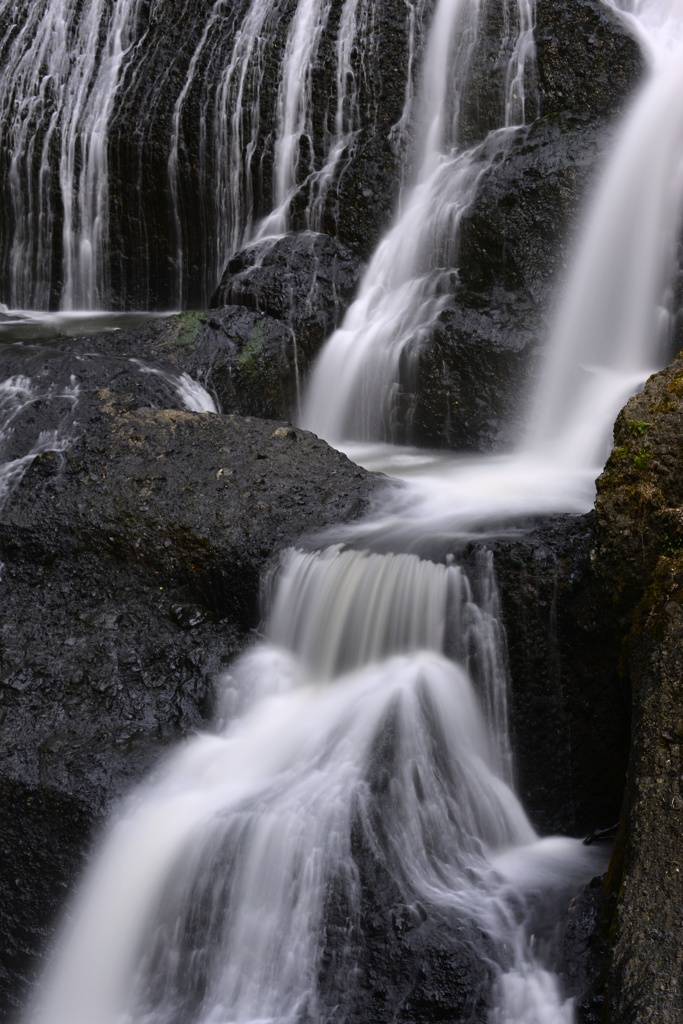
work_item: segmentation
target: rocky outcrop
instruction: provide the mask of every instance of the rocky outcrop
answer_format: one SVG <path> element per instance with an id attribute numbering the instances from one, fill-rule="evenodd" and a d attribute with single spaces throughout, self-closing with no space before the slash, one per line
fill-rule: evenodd
<path id="1" fill-rule="evenodd" d="M 210 304 L 213 308 L 195 339 L 195 354 L 187 369 L 214 391 L 223 409 L 287 418 L 295 413 L 310 368 L 324 340 L 337 328 L 359 282 L 362 266 L 349 248 L 328 235 L 306 231 L 250 246 L 231 259 Z M 269 405 L 262 405 L 265 394 Z"/>
<path id="2" fill-rule="evenodd" d="M 205 728 L 213 711 L 214 681 L 232 657 L 252 641 L 259 619 L 259 578 L 283 548 L 318 528 L 362 514 L 377 486 L 375 479 L 311 435 L 280 422 L 188 412 L 166 377 L 143 372 L 129 359 L 80 354 L 77 347 L 35 356 L 30 375 L 44 395 L 13 420 L 12 452 L 28 451 L 50 423 L 66 438 L 63 451 L 45 449 L 33 458 L 0 512 L 0 599 L 3 611 L 0 633 L 0 815 L 6 824 L 0 843 L 0 904 L 5 942 L 0 961 L 1 1003 L 7 1013 L 37 968 L 36 958 L 105 809 L 150 768 L 169 744 L 197 728 Z M 81 387 L 77 400 L 63 397 L 65 382 Z M 19 866 L 13 863 L 17 849 L 28 853 Z"/>
<path id="3" fill-rule="evenodd" d="M 683 904 L 683 855 L 682 851 L 683 795 L 681 749 L 683 742 L 683 613 L 680 608 L 683 591 L 683 354 L 648 381 L 642 393 L 631 399 L 616 421 L 614 449 L 599 481 L 596 508 L 598 525 L 597 572 L 611 586 L 612 610 L 624 637 L 621 665 L 632 699 L 632 745 L 620 835 L 616 845 L 607 882 L 617 901 L 612 918 L 606 988 L 606 1020 L 625 1024 L 649 1020 L 670 1024 L 683 1021 L 681 992 L 683 933 L 680 908 Z"/>

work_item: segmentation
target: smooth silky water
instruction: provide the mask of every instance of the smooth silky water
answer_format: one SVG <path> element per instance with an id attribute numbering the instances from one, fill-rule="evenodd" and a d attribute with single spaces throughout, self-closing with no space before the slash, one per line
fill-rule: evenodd
<path id="1" fill-rule="evenodd" d="M 681 72 L 665 52 L 682 33 L 677 4 L 633 2 L 624 17 L 636 26 L 653 53 L 653 72 L 625 121 L 587 223 L 550 339 L 543 382 L 532 402 L 527 436 L 510 457 L 470 458 L 392 447 L 392 403 L 400 367 L 441 309 L 440 273 L 457 271 L 456 230 L 482 172 L 525 118 L 524 71 L 533 62 L 532 3 L 507 4 L 515 30 L 505 44 L 509 62 L 507 98 L 498 130 L 469 151 L 458 144 L 458 104 L 484 0 L 440 0 L 435 9 L 421 86 L 406 89 L 406 105 L 421 111 L 420 161 L 393 228 L 379 247 L 345 321 L 322 353 L 305 406 L 304 423 L 363 462 L 402 477 L 372 516 L 318 550 L 290 550 L 270 584 L 263 639 L 217 681 L 220 710 L 213 732 L 187 740 L 130 799 L 107 834 L 75 899 L 26 1019 L 41 1024 L 274 1024 L 343 1019 L 344 992 L 335 1009 L 319 984 L 331 890 L 345 910 L 346 929 L 336 952 L 349 979 L 354 978 L 361 906 L 356 837 L 384 861 L 408 905 L 458 916 L 491 972 L 490 1024 L 571 1024 L 574 1001 L 553 969 L 553 924 L 577 888 L 605 868 L 604 855 L 572 838 L 536 836 L 514 791 L 507 727 L 507 662 L 492 558 L 483 545 L 468 570 L 450 556 L 440 565 L 410 552 L 437 535 L 456 552 L 466 541 L 514 527 L 514 517 L 589 508 L 596 474 L 609 446 L 608 428 L 619 406 L 664 355 L 670 245 L 680 208 L 681 132 L 670 115 Z M 326 4 L 302 1 L 288 37 L 280 101 L 278 206 L 253 233 L 284 230 L 295 173 L 295 140 L 305 127 L 309 67 L 326 14 Z M 242 83 L 270 9 L 258 0 L 226 71 L 226 96 Z M 0 408 L 11 412 L 29 397 L 30 381 L 17 379 L 0 391 Z M 339 67 L 368 8 L 348 1 Z M 585 262 L 614 274 L 611 287 L 595 291 Z M 328 161 L 354 126 L 339 119 Z M 587 309 L 601 334 L 582 350 Z M 445 74 L 455 59 L 462 79 L 447 91 Z M 612 300 L 628 287 L 629 317 Z M 623 204 L 615 226 L 611 202 L 616 189 Z M 209 21 L 192 73 L 211 33 Z M 633 140 L 647 129 L 647 148 Z"/>

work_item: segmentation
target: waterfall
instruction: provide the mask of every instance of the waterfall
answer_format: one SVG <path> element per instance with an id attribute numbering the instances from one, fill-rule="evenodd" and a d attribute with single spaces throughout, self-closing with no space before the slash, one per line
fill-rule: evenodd
<path id="1" fill-rule="evenodd" d="M 636 23 L 652 62 L 648 83 L 640 91 L 624 121 L 586 217 L 569 280 L 565 283 L 545 359 L 545 373 L 532 405 L 526 449 L 564 463 L 597 467 L 604 459 L 615 414 L 640 383 L 665 361 L 669 343 L 672 271 L 683 218 L 683 118 L 676 113 L 683 90 L 683 13 L 679 5 L 663 0 L 640 0 L 628 21 Z"/>
<path id="2" fill-rule="evenodd" d="M 108 298 L 107 258 L 109 206 L 107 163 L 107 132 L 126 54 L 135 41 L 140 0 L 118 0 L 112 5 L 102 0 L 91 0 L 83 6 L 78 0 L 54 0 L 45 4 L 16 4 L 14 0 L 4 0 L 0 5 L 0 24 L 6 25 L 0 48 L 4 57 L 0 88 L 0 148 L 10 154 L 9 183 L 13 232 L 10 253 L 10 306 L 40 309 L 50 308 L 57 253 L 61 251 L 62 307 L 96 309 Z"/>
<path id="3" fill-rule="evenodd" d="M 0 266 L 9 291 L 1 297 L 13 309 L 105 309 L 117 304 L 184 308 L 190 295 L 205 305 L 235 250 L 252 241 L 293 227 L 292 203 L 297 198 L 297 228 L 320 230 L 335 210 L 335 186 L 353 157 L 360 130 L 372 130 L 378 116 L 376 70 L 379 60 L 375 26 L 382 16 L 371 0 L 300 0 L 287 4 L 274 0 L 237 4 L 216 0 L 165 65 L 159 66 L 159 26 L 167 16 L 158 0 L 71 0 L 41 4 L 0 0 L 0 180 L 10 211 L 0 227 Z M 404 108 L 390 132 L 396 150 L 402 149 L 413 109 L 413 68 L 420 45 L 426 0 L 407 3 L 404 30 L 407 59 Z M 131 190 L 126 208 L 110 190 L 111 164 Z M 119 253 L 120 233 L 125 236 L 127 252 Z M 126 149 L 120 169 L 116 147 Z"/>
<path id="4" fill-rule="evenodd" d="M 236 33 L 229 59 L 218 75 L 217 85 L 203 102 L 206 142 L 202 149 L 211 151 L 198 173 L 203 193 L 214 197 L 214 216 L 219 224 L 210 256 L 209 277 L 217 283 L 232 253 L 250 242 L 281 234 L 292 227 L 291 205 L 295 197 L 305 196 L 298 218 L 298 228 L 321 230 L 326 207 L 335 182 L 353 154 L 355 141 L 363 122 L 360 107 L 362 89 L 367 89 L 368 65 L 378 59 L 373 31 L 374 12 L 370 0 L 344 0 L 338 15 L 329 0 L 297 0 L 279 61 L 277 97 L 272 111 L 264 106 L 269 51 L 277 52 L 282 11 L 276 0 L 258 0 L 250 4 Z M 192 59 L 186 81 L 175 105 L 169 166 L 176 226 L 179 303 L 183 305 L 183 265 L 185 244 L 178 200 L 179 150 L 182 140 L 182 114 L 198 75 L 203 71 L 204 81 L 211 81 L 216 35 L 223 29 L 225 0 L 217 0 Z M 409 3 L 406 30 L 409 56 L 403 114 L 396 128 L 397 145 L 409 120 L 413 102 L 412 65 L 424 14 L 425 0 Z M 314 128 L 314 78 L 323 59 L 320 48 L 333 37 L 334 44 L 326 57 L 334 63 L 331 97 L 315 96 L 317 111 L 327 101 L 322 139 Z"/>
<path id="5" fill-rule="evenodd" d="M 333 932 L 343 972 L 363 971 L 358 929 L 362 913 L 357 837 L 383 859 L 407 901 L 450 914 L 473 931 L 471 940 L 487 960 L 498 958 L 497 987 L 526 1008 L 519 1020 L 560 1021 L 572 1004 L 562 997 L 557 981 L 535 961 L 524 923 L 537 912 L 540 891 L 553 903 L 601 867 L 600 855 L 571 839 L 538 840 L 507 780 L 495 736 L 504 727 L 505 675 L 486 666 L 502 665 L 502 634 L 490 629 L 490 588 L 495 585 L 486 559 L 480 564 L 481 578 L 470 582 L 459 568 L 425 564 L 413 556 L 374 556 L 362 551 L 291 552 L 283 559 L 264 642 L 239 660 L 220 684 L 226 724 L 215 734 L 193 738 L 128 802 L 81 892 L 51 973 L 46 979 L 33 1019 L 51 1024 L 108 1024 L 116 1021 L 294 1021 L 327 1018 L 344 994 L 319 985 L 329 917 L 339 903 L 344 907 L 345 934 Z M 541 1009 L 536 1017 L 528 1017 L 529 998 Z M 499 1008 L 510 1002 L 506 994 L 495 997 Z"/>
<path id="6" fill-rule="evenodd" d="M 588 208 L 545 347 L 543 365 L 534 394 L 530 396 L 527 430 L 512 456 L 463 461 L 452 457 L 396 456 L 376 442 L 393 440 L 395 399 L 406 372 L 406 360 L 419 351 L 420 334 L 439 311 L 441 300 L 425 301 L 424 279 L 413 273 L 412 256 L 432 206 L 408 222 L 412 202 L 419 209 L 421 183 L 416 186 L 394 228 L 396 248 L 392 258 L 391 233 L 380 247 L 341 327 L 328 341 L 317 364 L 304 405 L 303 422 L 369 467 L 389 470 L 405 478 L 411 490 L 386 506 L 365 532 L 366 540 L 389 537 L 404 547 L 420 532 L 436 535 L 494 527 L 514 515 L 588 511 L 594 498 L 594 482 L 609 451 L 613 421 L 621 405 L 665 359 L 671 324 L 671 286 L 683 214 L 683 120 L 676 116 L 682 86 L 683 11 L 671 0 L 640 0 L 636 3 L 604 0 L 637 33 L 650 60 L 649 76 L 622 120 Z M 476 161 L 471 172 L 449 178 L 464 205 L 476 192 Z M 529 52 L 525 16 L 509 65 L 509 76 Z M 401 278 L 401 253 L 410 252 L 408 273 Z M 340 398 L 333 404 L 325 399 L 332 391 Z M 487 139 L 482 150 L 489 153 L 493 140 Z M 494 132 L 493 144 L 505 136 Z M 374 442 L 360 446 L 354 439 Z"/>
<path id="7" fill-rule="evenodd" d="M 397 421 L 397 400 L 401 378 L 411 381 L 421 341 L 446 304 L 457 266 L 459 222 L 474 198 L 480 177 L 501 155 L 515 126 L 523 124 L 526 104 L 525 85 L 534 57 L 532 3 L 518 0 L 514 14 L 515 31 L 501 46 L 508 59 L 499 120 L 500 129 L 472 148 L 460 144 L 461 109 L 477 38 L 477 29 L 483 6 L 480 0 L 453 0 L 437 4 L 427 42 L 418 120 L 422 130 L 417 149 L 420 156 L 415 181 L 392 228 L 375 253 L 356 299 L 337 332 L 329 339 L 316 366 L 301 420 L 303 425 L 336 444 L 347 439 L 396 441 L 402 426 Z M 333 406 L 327 398 L 333 391 L 338 396 Z M 504 7 L 509 20 L 509 4 Z"/>
<path id="8" fill-rule="evenodd" d="M 680 138 L 672 129 L 655 161 L 636 165 L 598 196 L 600 237 L 614 224 L 609 202 L 614 186 L 622 197 L 655 165 L 654 192 L 640 187 L 633 217 L 601 262 L 633 286 L 628 322 L 611 320 L 616 305 L 586 304 L 595 273 L 575 272 L 551 342 L 543 394 L 553 396 L 569 378 L 574 404 L 538 399 L 531 442 L 512 459 L 469 460 L 382 448 L 380 456 L 412 483 L 391 493 L 375 517 L 320 548 L 286 552 L 270 587 L 262 639 L 217 681 L 219 709 L 213 732 L 188 739 L 125 804 L 93 860 L 27 1018 L 36 1024 L 294 1024 L 344 1019 L 363 977 L 363 857 L 381 864 L 410 913 L 448 921 L 486 970 L 489 1024 L 571 1024 L 574 1000 L 553 971 L 553 927 L 572 893 L 605 866 L 601 854 L 571 838 L 538 838 L 516 796 L 508 736 L 505 636 L 490 552 L 479 546 L 472 569 L 450 557 L 439 565 L 406 550 L 415 539 L 445 540 L 455 551 L 519 513 L 584 508 L 596 442 L 574 439 L 574 422 L 594 416 L 585 380 L 614 369 L 632 385 L 652 357 L 635 330 L 649 331 L 668 276 L 659 229 L 675 223 Z M 437 0 L 417 91 L 409 73 L 397 134 L 407 140 L 410 123 L 422 128 L 396 222 L 374 255 L 356 302 L 320 357 L 306 406 L 305 422 L 333 439 L 394 440 L 396 390 L 444 303 L 444 286 L 458 270 L 458 224 L 476 192 L 478 180 L 526 118 L 533 53 L 533 4 L 503 0 L 505 72 L 498 126 L 478 142 L 462 142 L 462 109 L 485 0 Z M 287 228 L 295 189 L 308 179 L 308 225 L 320 215 L 320 198 L 354 140 L 353 41 L 370 20 L 364 0 L 344 0 L 336 43 L 336 97 L 322 160 L 311 161 L 311 66 L 334 7 L 322 0 L 300 0 L 286 29 L 272 151 L 273 216 L 258 221 L 250 194 L 261 153 L 260 71 L 277 8 L 256 0 L 244 15 L 215 95 L 213 141 L 228 158 L 213 185 L 221 222 L 216 261 L 247 238 Z M 212 56 L 225 11 L 221 0 L 212 8 L 175 104 L 168 172 L 173 182 L 180 173 L 185 103 Z M 652 261 L 626 273 L 624 243 L 652 228 Z M 665 69 L 653 76 L 653 104 L 672 103 L 678 71 Z M 30 382 L 17 378 L 0 388 L 0 409 L 28 400 Z M 414 59 L 422 7 L 409 5 L 409 58 Z M 597 355 L 592 334 L 584 351 L 574 343 L 586 333 L 585 309 L 606 347 Z M 178 188 L 173 187 L 179 268 L 184 258 Z M 673 6 L 642 2 L 630 18 L 658 9 L 673 18 Z M 635 117 L 663 126 L 636 106 L 623 127 L 624 140 Z M 325 987 L 333 940 L 338 985 Z M 642 155 L 623 142 L 629 161 Z"/>

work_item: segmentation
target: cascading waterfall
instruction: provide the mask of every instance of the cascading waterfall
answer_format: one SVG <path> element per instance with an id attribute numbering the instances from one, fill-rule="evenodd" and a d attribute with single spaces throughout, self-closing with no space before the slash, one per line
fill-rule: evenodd
<path id="1" fill-rule="evenodd" d="M 641 0 L 627 19 L 637 26 L 653 65 L 648 82 L 639 93 L 624 123 L 586 218 L 586 224 L 558 312 L 546 356 L 545 372 L 531 411 L 526 450 L 565 464 L 597 467 L 606 455 L 606 444 L 616 412 L 639 384 L 665 361 L 670 334 L 672 270 L 683 217 L 683 118 L 675 116 L 683 90 L 683 14 L 679 5 L 662 0 Z M 610 3 L 618 11 L 626 4 Z"/>
<path id="2" fill-rule="evenodd" d="M 483 143 L 464 149 L 460 142 L 460 114 L 483 5 L 479 0 L 453 0 L 437 4 L 426 48 L 419 119 L 423 134 L 419 141 L 419 170 L 393 227 L 377 249 L 356 299 L 317 362 L 302 419 L 303 424 L 335 444 L 351 439 L 397 441 L 399 434 L 396 404 L 401 378 L 411 381 L 410 364 L 418 355 L 420 342 L 446 304 L 457 263 L 459 222 L 475 196 L 479 179 L 506 146 L 511 128 L 524 123 L 526 101 L 525 86 L 534 59 L 533 28 L 533 5 L 526 0 L 505 4 L 506 21 L 517 29 L 501 42 L 508 59 L 500 116 L 501 131 L 490 133 Z M 335 392 L 338 400 L 332 405 L 326 396 Z"/>
<path id="3" fill-rule="evenodd" d="M 381 556 L 332 548 L 321 552 L 290 552 L 281 569 L 265 643 L 244 656 L 220 685 L 228 724 L 216 735 L 197 737 L 176 754 L 159 777 L 130 800 L 91 873 L 35 1011 L 35 1020 L 60 1024 L 106 1024 L 117 1021 L 296 1021 L 343 1013 L 344 994 L 320 986 L 327 918 L 342 904 L 345 935 L 335 934 L 343 972 L 362 970 L 358 941 L 361 901 L 355 833 L 384 860 L 407 900 L 453 915 L 467 926 L 487 960 L 496 949 L 499 989 L 516 993 L 525 984 L 544 1015 L 518 1019 L 568 1021 L 571 1002 L 562 997 L 556 980 L 536 962 L 524 934 L 526 917 L 537 912 L 540 891 L 560 898 L 600 867 L 600 855 L 570 839 L 538 840 L 509 784 L 494 733 L 505 699 L 505 674 L 487 670 L 505 660 L 485 607 L 493 581 L 488 560 L 481 562 L 481 578 L 470 583 L 460 568 L 433 565 L 408 555 Z M 484 596 L 479 606 L 472 598 L 478 588 Z M 493 1010 L 492 1021 L 509 1019 Z"/>
<path id="4" fill-rule="evenodd" d="M 490 973 L 490 1024 L 571 1024 L 574 1002 L 552 970 L 552 923 L 573 890 L 601 869 L 601 855 L 571 839 L 537 838 L 513 790 L 506 724 L 506 658 L 490 555 L 481 550 L 476 573 L 403 554 L 382 554 L 333 546 L 320 551 L 290 551 L 279 570 L 263 641 L 240 659 L 219 685 L 222 707 L 215 733 L 190 739 L 126 805 L 91 868 L 29 1018 L 43 1024 L 217 1024 L 218 1020 L 276 1024 L 342 1019 L 363 962 L 359 939 L 363 895 L 358 859 L 366 848 L 383 863 L 408 905 L 455 917 Z M 518 2 L 508 43 L 507 99 L 500 129 L 469 151 L 458 148 L 458 107 L 484 1 L 442 0 L 436 5 L 422 84 L 423 160 L 396 224 L 374 257 L 358 301 L 323 355 L 307 408 L 307 422 L 333 437 L 391 440 L 393 394 L 402 362 L 441 309 L 440 278 L 456 267 L 457 224 L 483 169 L 524 115 L 526 70 L 533 56 L 531 3 Z M 363 533 L 406 538 L 436 533 L 464 544 L 488 520 L 501 521 L 515 513 L 582 507 L 594 449 L 568 466 L 561 461 L 573 419 L 562 411 L 544 432 L 557 443 L 540 458 L 532 443 L 515 459 L 448 467 L 408 452 L 390 459 L 423 460 L 424 471 L 413 487 L 388 498 L 382 516 L 354 531 L 357 546 Z M 286 208 L 305 132 L 306 59 L 301 58 L 297 104 L 281 103 L 282 206 Z M 328 992 L 323 983 L 327 935 L 334 933 L 343 991 Z M 644 330 L 667 277 L 663 262 L 653 269 L 639 322 Z M 251 42 L 226 83 L 226 98 L 257 55 L 267 11 Z M 571 331 L 561 326 L 550 351 L 548 381 L 562 369 Z M 639 375 L 647 361 L 630 350 L 624 369 Z M 660 160 L 678 161 L 677 141 L 670 136 Z M 311 27 L 327 8 L 308 3 Z M 447 90 L 447 71 L 455 61 L 459 81 Z M 350 376 L 342 379 L 338 352 L 350 362 Z M 291 57 L 297 46 L 296 17 L 290 27 Z M 326 417 L 334 393 L 342 411 Z M 361 1 L 347 12 L 350 23 L 364 8 Z M 586 367 L 576 379 L 578 409 Z M 673 181 L 670 162 L 656 181 Z M 240 153 L 256 156 L 240 136 Z M 610 346 L 604 364 L 620 358 Z M 535 431 L 545 414 L 539 399 Z M 578 284 L 571 304 L 584 300 Z"/>
<path id="5" fill-rule="evenodd" d="M 650 73 L 623 120 L 588 210 L 545 349 L 544 366 L 530 404 L 527 430 L 512 456 L 461 460 L 450 455 L 400 454 L 376 442 L 392 438 L 386 415 L 400 386 L 402 345 L 398 314 L 404 298 L 420 288 L 419 277 L 412 277 L 396 291 L 383 292 L 381 246 L 355 303 L 321 355 L 304 408 L 304 422 L 309 428 L 331 440 L 369 468 L 387 469 L 406 478 L 410 490 L 396 496 L 366 529 L 366 537 L 411 547 L 418 536 L 493 529 L 512 516 L 534 513 L 588 511 L 594 498 L 594 482 L 608 454 L 613 420 L 626 399 L 665 359 L 671 324 L 671 286 L 683 214 L 683 123 L 675 114 L 683 85 L 683 12 L 678 4 L 663 0 L 641 0 L 636 4 L 605 0 L 637 33 L 651 62 Z M 383 314 L 372 314 L 385 300 L 394 329 L 384 333 Z M 325 400 L 332 383 L 339 402 L 333 405 Z M 529 43 L 519 35 L 516 50 L 523 55 Z M 363 418 L 359 429 L 353 418 L 360 411 Z M 365 326 L 360 308 L 367 299 Z M 375 443 L 358 445 L 358 437 Z M 371 383 L 364 383 L 364 367 Z"/>

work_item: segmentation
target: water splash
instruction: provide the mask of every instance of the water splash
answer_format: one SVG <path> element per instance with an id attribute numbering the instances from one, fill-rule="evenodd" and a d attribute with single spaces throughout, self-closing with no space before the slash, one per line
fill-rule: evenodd
<path id="1" fill-rule="evenodd" d="M 186 372 L 176 373 L 146 364 L 137 358 L 131 358 L 130 362 L 137 366 L 141 373 L 158 376 L 173 389 L 187 410 L 192 412 L 218 414 L 218 410 L 214 399 L 201 384 L 191 378 Z"/>

